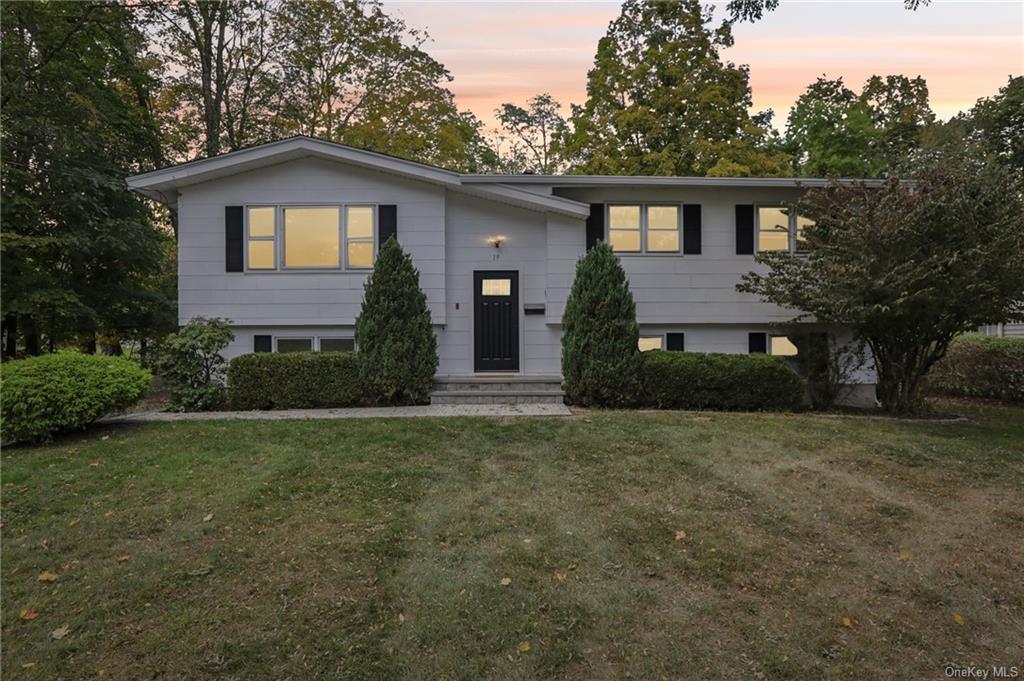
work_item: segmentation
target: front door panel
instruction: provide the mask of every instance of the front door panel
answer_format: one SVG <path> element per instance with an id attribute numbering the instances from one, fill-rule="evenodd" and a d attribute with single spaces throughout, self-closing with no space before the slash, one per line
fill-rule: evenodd
<path id="1" fill-rule="evenodd" d="M 474 321 L 475 371 L 519 371 L 518 294 L 518 273 L 514 271 L 476 271 L 474 275 Z"/>

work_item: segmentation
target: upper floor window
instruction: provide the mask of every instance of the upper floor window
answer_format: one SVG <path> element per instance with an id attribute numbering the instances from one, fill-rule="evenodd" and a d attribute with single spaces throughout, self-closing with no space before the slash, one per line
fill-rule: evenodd
<path id="1" fill-rule="evenodd" d="M 804 250 L 805 243 L 803 238 L 804 228 L 814 224 L 812 220 L 796 214 L 795 208 L 786 206 L 757 206 L 757 252 L 774 251 L 795 252 Z"/>
<path id="2" fill-rule="evenodd" d="M 251 271 L 267 270 L 348 269 L 372 268 L 375 251 L 376 210 L 374 206 L 358 205 L 336 206 L 249 206 L 246 213 L 246 255 L 247 269 Z"/>
<path id="3" fill-rule="evenodd" d="M 614 251 L 625 253 L 679 253 L 680 211 L 679 205 L 610 205 L 608 216 L 608 241 Z"/>

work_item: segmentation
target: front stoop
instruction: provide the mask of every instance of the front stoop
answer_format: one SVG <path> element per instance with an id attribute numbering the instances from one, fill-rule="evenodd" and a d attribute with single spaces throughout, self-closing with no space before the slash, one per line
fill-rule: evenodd
<path id="1" fill-rule="evenodd" d="M 522 404 L 539 403 L 562 404 L 564 400 L 564 394 L 561 387 L 562 378 L 558 376 L 485 375 L 487 376 L 448 376 L 436 377 L 431 395 L 431 405 L 472 404 Z"/>

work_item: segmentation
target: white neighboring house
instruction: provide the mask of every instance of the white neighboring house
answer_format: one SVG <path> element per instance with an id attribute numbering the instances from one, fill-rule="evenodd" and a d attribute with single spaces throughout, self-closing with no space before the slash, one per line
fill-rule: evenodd
<path id="1" fill-rule="evenodd" d="M 659 348 L 708 352 L 789 354 L 794 346 L 771 325 L 791 318 L 793 313 L 735 290 L 741 274 L 757 268 L 752 256 L 761 249 L 795 250 L 802 219 L 788 210 L 805 187 L 825 184 L 821 179 L 500 175 L 461 174 L 308 137 L 295 137 L 128 178 L 130 188 L 175 208 L 178 216 L 179 320 L 182 324 L 197 316 L 229 318 L 237 336 L 225 353 L 228 358 L 250 352 L 351 349 L 366 278 L 380 243 L 393 234 L 418 267 L 439 343 L 439 377 L 463 377 L 503 372 L 522 377 L 559 376 L 561 319 L 577 261 L 597 239 L 607 240 L 620 255 L 636 302 L 642 349 Z M 862 370 L 855 380 L 873 395 L 874 373 Z"/>

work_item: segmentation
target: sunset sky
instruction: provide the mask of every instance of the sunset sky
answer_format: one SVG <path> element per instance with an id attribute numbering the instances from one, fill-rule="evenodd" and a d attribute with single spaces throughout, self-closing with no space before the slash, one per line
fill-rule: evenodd
<path id="1" fill-rule="evenodd" d="M 932 108 L 943 119 L 970 107 L 980 97 L 994 94 L 1009 76 L 1024 73 L 1024 0 L 937 0 L 915 12 L 904 10 L 902 0 L 782 0 L 782 6 L 755 24 L 741 24 L 735 30 L 735 46 L 723 53 L 726 59 L 750 66 L 754 110 L 774 108 L 778 127 L 783 125 L 790 106 L 803 89 L 821 75 L 840 77 L 857 92 L 870 74 L 923 75 L 929 84 Z M 455 80 L 450 85 L 460 107 L 469 108 L 489 126 L 494 125 L 493 110 L 504 101 L 522 102 L 534 93 L 550 92 L 565 105 L 584 101 L 587 70 L 591 67 L 597 42 L 619 11 L 619 2 L 472 2 L 384 0 L 385 10 L 403 17 L 412 26 L 428 30 L 432 40 L 426 51 L 447 66 Z"/>

